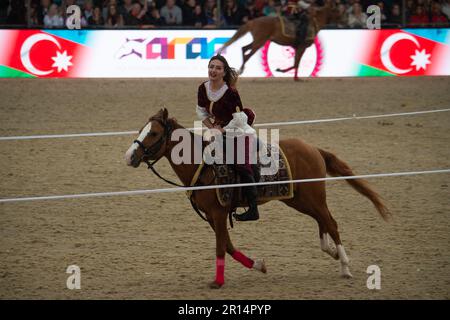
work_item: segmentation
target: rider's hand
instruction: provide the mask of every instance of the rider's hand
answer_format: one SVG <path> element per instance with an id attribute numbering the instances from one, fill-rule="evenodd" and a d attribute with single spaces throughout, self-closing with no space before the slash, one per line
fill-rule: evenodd
<path id="1" fill-rule="evenodd" d="M 214 125 L 214 127 L 213 128 L 220 131 L 222 133 L 226 132 L 225 131 L 220 125 Z"/>

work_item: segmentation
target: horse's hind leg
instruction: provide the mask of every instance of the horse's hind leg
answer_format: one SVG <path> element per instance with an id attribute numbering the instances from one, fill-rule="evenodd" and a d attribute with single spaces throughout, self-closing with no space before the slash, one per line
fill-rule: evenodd
<path id="1" fill-rule="evenodd" d="M 335 259 L 339 259 L 341 263 L 341 276 L 347 278 L 351 278 L 352 276 L 349 269 L 349 261 L 339 235 L 337 224 L 331 215 L 327 206 L 326 203 L 325 191 L 321 185 L 318 189 L 312 184 L 308 184 L 308 188 L 297 191 L 297 193 L 303 195 L 299 198 L 295 198 L 283 201 L 289 206 L 314 218 L 317 222 L 319 226 L 319 232 L 321 249 Z M 335 249 L 329 242 L 329 235 L 337 247 Z M 312 196 L 313 193 L 317 196 Z"/>
<path id="2" fill-rule="evenodd" d="M 336 260 L 338 260 L 339 256 L 337 251 L 335 247 L 330 245 L 329 236 L 329 235 L 324 222 L 322 221 L 323 222 L 319 222 L 319 230 L 320 242 L 321 250 L 329 255 Z"/>
<path id="3" fill-rule="evenodd" d="M 336 222 L 331 215 L 331 214 L 326 206 L 322 211 L 322 215 L 326 216 L 326 226 L 328 231 L 336 246 L 337 252 L 341 265 L 341 276 L 345 278 L 351 278 L 353 277 L 349 269 L 349 259 L 344 248 L 340 239 L 340 236 L 338 231 L 338 227 Z"/>
<path id="4" fill-rule="evenodd" d="M 294 199 L 294 201 L 286 200 L 288 201 L 283 201 L 289 206 L 297 210 L 298 211 L 310 216 L 315 219 L 318 224 L 319 230 L 320 246 L 322 251 L 328 254 L 335 259 L 338 260 L 339 258 L 336 248 L 330 246 L 329 240 L 329 236 L 327 231 L 327 227 L 325 221 L 319 213 L 318 215 L 318 211 L 311 208 L 307 208 L 304 204 L 300 203 Z"/>

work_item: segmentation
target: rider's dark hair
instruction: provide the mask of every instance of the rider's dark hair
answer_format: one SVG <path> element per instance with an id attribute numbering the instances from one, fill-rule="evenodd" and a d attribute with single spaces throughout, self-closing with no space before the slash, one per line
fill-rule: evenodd
<path id="1" fill-rule="evenodd" d="M 227 61 L 224 56 L 223 56 L 219 54 L 212 57 L 209 62 L 208 67 L 213 60 L 218 60 L 222 62 L 224 66 L 224 70 L 225 74 L 224 76 L 224 80 L 228 86 L 233 88 L 237 86 L 236 85 L 239 75 L 237 71 L 233 68 L 230 67 Z"/>

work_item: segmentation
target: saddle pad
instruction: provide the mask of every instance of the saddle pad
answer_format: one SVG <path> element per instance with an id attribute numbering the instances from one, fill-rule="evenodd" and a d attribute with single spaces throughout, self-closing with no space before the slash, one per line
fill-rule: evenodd
<path id="1" fill-rule="evenodd" d="M 296 34 L 299 23 L 299 21 L 298 20 L 286 17 L 280 17 L 282 25 L 282 32 L 285 36 L 293 38 L 296 38 Z M 312 41 L 313 43 L 317 32 L 317 27 L 316 22 L 314 18 L 310 18 L 308 23 L 306 41 Z M 308 46 L 311 44 L 307 44 Z"/>
<path id="2" fill-rule="evenodd" d="M 292 176 L 289 163 L 281 148 L 267 144 L 267 154 L 272 160 L 267 164 L 262 164 L 259 158 L 257 164 L 260 168 L 262 174 L 259 182 L 280 181 L 285 181 L 292 180 Z M 274 200 L 289 199 L 293 197 L 293 183 L 287 183 L 285 184 L 277 184 L 257 186 L 257 195 L 258 203 Z M 225 207 L 244 207 L 248 205 L 241 187 L 235 188 L 224 188 L 216 189 L 217 198 L 221 205 Z M 240 178 L 231 165 L 221 164 L 223 165 L 214 165 L 214 169 L 216 177 L 215 183 L 218 185 L 240 183 Z M 271 161 L 277 161 L 278 157 L 278 169 L 274 175 L 264 175 L 264 171 L 271 166 Z"/>

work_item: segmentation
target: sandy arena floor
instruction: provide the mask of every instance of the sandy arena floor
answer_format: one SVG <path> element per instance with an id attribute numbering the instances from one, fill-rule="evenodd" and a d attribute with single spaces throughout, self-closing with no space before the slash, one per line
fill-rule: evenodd
<path id="1" fill-rule="evenodd" d="M 328 182 L 328 201 L 330 209 L 338 223 L 342 239 L 351 260 L 352 280 L 339 278 L 339 263 L 321 251 L 316 222 L 279 202 L 271 202 L 261 207 L 262 217 L 257 223 L 236 223 L 231 235 L 235 245 L 250 256 L 265 258 L 268 269 L 267 275 L 245 269 L 227 256 L 226 285 L 220 290 L 209 290 L 206 285 L 214 278 L 215 238 L 208 225 L 197 217 L 183 193 L 63 200 L 0 204 L 0 298 L 117 299 L 450 299 L 450 174 L 428 175 L 371 179 L 370 183 L 384 198 L 394 215 L 392 223 L 383 222 L 369 201 L 342 182 Z M 195 118 L 196 90 L 202 79 L 92 80 L 10 80 L 0 79 L 0 136 L 137 130 L 164 103 L 178 122 L 191 127 Z M 170 187 L 142 167 L 133 169 L 126 166 L 122 157 L 135 136 L 101 137 L 14 141 L 0 141 L 0 198 L 128 190 Z M 417 78 L 311 79 L 296 84 L 290 79 L 240 79 L 239 88 L 244 104 L 256 109 L 258 123 L 429 110 L 450 107 L 450 77 Z M 349 163 L 357 174 L 450 168 L 450 112 L 425 115 L 281 127 L 281 137 L 299 137 L 312 144 L 333 152 Z M 73 263 L 81 267 L 81 290 L 67 290 L 65 269 Z M 381 290 L 368 290 L 366 268 L 375 264 L 381 268 Z M 165 160 L 156 165 L 164 176 L 176 178 Z"/>

